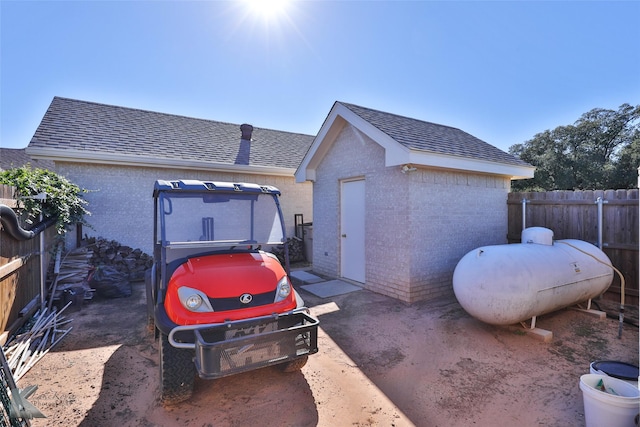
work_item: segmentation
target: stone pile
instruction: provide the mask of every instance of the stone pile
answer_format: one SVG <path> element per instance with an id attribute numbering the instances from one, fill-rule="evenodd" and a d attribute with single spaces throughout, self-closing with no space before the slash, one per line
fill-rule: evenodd
<path id="1" fill-rule="evenodd" d="M 287 239 L 288 244 L 289 248 L 289 259 L 291 263 L 302 262 L 306 260 L 304 249 L 304 244 L 303 240 L 297 237 L 292 237 Z M 284 245 L 273 247 L 272 251 L 279 259 L 281 263 L 284 263 Z"/>
<path id="2" fill-rule="evenodd" d="M 125 274 L 129 281 L 140 281 L 144 280 L 145 271 L 151 267 L 153 262 L 153 258 L 139 249 L 134 249 L 126 245 L 122 245 L 118 242 L 114 240 L 108 240 L 101 238 L 89 238 L 86 242 L 87 246 L 92 250 L 93 254 L 90 260 L 90 264 L 96 267 L 104 266 L 113 268 L 123 274 Z"/>

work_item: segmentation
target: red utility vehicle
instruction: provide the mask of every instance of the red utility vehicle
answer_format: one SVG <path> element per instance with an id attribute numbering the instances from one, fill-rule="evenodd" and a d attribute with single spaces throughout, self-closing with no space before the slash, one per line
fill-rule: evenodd
<path id="1" fill-rule="evenodd" d="M 154 249 L 154 263 L 146 279 L 148 315 L 160 342 L 161 400 L 164 404 L 173 404 L 188 399 L 192 393 L 196 372 L 201 378 L 212 379 L 272 365 L 279 365 L 287 372 L 299 370 L 306 362 L 309 355 L 317 352 L 317 334 L 318 320 L 312 317 L 288 278 L 289 266 L 284 223 L 279 203 L 280 192 L 276 187 L 252 184 L 188 180 L 163 181 L 157 180 L 153 194 L 155 204 Z M 273 252 L 281 252 L 284 247 L 284 267 Z"/>

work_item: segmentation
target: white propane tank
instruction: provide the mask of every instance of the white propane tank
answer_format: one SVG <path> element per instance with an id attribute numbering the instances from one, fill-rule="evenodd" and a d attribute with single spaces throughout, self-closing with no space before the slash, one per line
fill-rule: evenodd
<path id="1" fill-rule="evenodd" d="M 540 227 L 531 227 L 522 231 L 522 243 L 480 247 L 468 253 L 458 262 L 453 275 L 453 290 L 460 304 L 470 315 L 488 324 L 501 325 L 513 324 L 594 298 L 605 292 L 612 282 L 613 272 L 609 258 L 597 247 L 584 241 L 571 239 L 553 241 L 553 231 Z"/>

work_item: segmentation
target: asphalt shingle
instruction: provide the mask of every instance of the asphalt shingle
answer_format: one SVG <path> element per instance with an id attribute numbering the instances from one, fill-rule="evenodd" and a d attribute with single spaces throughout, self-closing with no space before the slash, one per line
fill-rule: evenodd
<path id="1" fill-rule="evenodd" d="M 419 120 L 379 111 L 347 103 L 339 102 L 344 106 L 399 143 L 412 150 L 429 152 L 438 154 L 459 156 L 472 159 L 503 163 L 527 167 L 527 163 L 459 129 L 452 127 Z"/>
<path id="2" fill-rule="evenodd" d="M 7 170 L 24 166 L 28 164 L 33 168 L 39 168 L 53 170 L 54 166 L 54 162 L 46 160 L 34 160 L 27 154 L 25 149 L 20 149 L 0 148 L 0 170 Z"/>
<path id="3" fill-rule="evenodd" d="M 239 158 L 242 164 L 247 164 L 245 147 L 241 145 L 240 125 L 96 103 L 58 97 L 54 97 L 28 147 L 40 148 L 87 151 L 98 154 L 103 153 L 130 155 L 156 159 L 209 161 L 215 163 L 236 164 Z M 254 127 L 248 158 L 248 165 L 296 169 L 313 140 L 313 136 Z"/>

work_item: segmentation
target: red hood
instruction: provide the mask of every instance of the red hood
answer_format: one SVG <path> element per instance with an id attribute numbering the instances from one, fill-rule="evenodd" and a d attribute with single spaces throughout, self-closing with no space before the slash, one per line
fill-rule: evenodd
<path id="1" fill-rule="evenodd" d="M 169 287 L 176 286 L 186 286 L 203 291 L 211 298 L 224 298 L 237 296 L 244 293 L 259 294 L 274 291 L 279 280 L 286 275 L 280 263 L 276 258 L 260 252 L 258 253 L 240 253 L 212 255 L 192 258 L 177 268 L 171 277 Z"/>
<path id="2" fill-rule="evenodd" d="M 274 298 L 278 281 L 287 275 L 276 257 L 261 253 L 240 253 L 211 255 L 193 258 L 178 267 L 173 274 L 169 282 L 164 305 L 170 319 L 175 323 L 181 325 L 219 323 L 228 320 L 237 320 L 262 316 L 289 311 L 296 307 L 296 299 L 293 292 L 284 300 L 251 307 L 193 313 L 182 306 L 177 295 L 177 289 L 184 286 L 200 290 L 212 299 L 237 299 L 244 293 L 253 295 L 270 294 L 268 298 Z"/>

